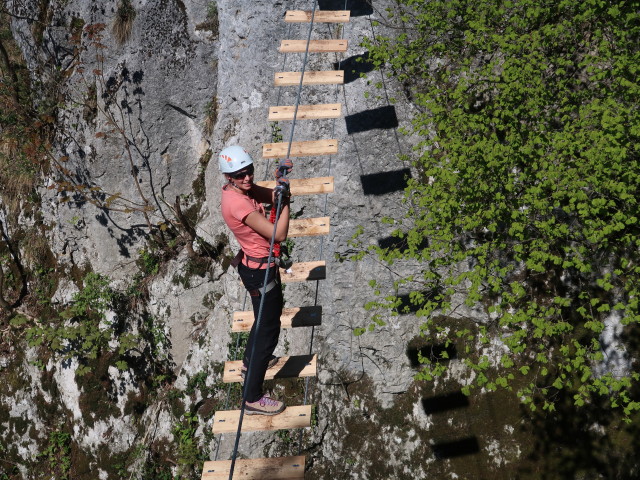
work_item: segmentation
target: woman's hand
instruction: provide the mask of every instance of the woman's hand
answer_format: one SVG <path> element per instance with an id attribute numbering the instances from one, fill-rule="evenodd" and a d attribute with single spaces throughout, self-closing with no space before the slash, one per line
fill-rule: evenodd
<path id="1" fill-rule="evenodd" d="M 289 158 L 279 160 L 278 166 L 274 173 L 276 180 L 280 179 L 280 178 L 288 176 L 291 172 L 293 167 L 293 161 Z"/>
<path id="2" fill-rule="evenodd" d="M 288 203 L 290 195 L 290 186 L 289 179 L 285 178 L 279 178 L 276 182 L 277 184 L 273 191 L 272 195 L 273 205 L 277 205 L 278 199 L 280 197 L 282 197 L 282 204 Z"/>

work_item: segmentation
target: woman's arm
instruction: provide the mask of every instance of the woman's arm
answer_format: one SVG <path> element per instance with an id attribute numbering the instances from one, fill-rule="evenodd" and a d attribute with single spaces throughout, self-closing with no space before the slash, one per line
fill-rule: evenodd
<path id="1" fill-rule="evenodd" d="M 255 211 L 248 214 L 242 222 L 248 226 L 265 238 L 270 240 L 273 233 L 273 224 L 259 212 Z M 289 216 L 290 209 L 288 201 L 283 205 L 276 229 L 275 241 L 280 242 L 286 240 L 288 234 L 289 222 Z"/>

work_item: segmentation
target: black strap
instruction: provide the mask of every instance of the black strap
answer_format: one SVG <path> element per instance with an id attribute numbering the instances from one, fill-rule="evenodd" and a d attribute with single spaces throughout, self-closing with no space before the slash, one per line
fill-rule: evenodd
<path id="1" fill-rule="evenodd" d="M 269 258 L 270 257 L 254 257 L 250 256 L 245 253 L 244 256 L 247 260 L 260 264 L 261 267 L 264 263 L 268 262 Z M 274 257 L 273 259 L 274 263 L 276 261 L 276 257 Z"/>
<path id="2" fill-rule="evenodd" d="M 278 285 L 278 282 L 276 278 L 275 278 L 268 283 L 265 289 L 265 295 L 270 291 L 277 285 Z M 250 296 L 255 297 L 259 297 L 261 294 L 261 289 L 251 289 L 253 290 L 248 290 Z"/>
<path id="3" fill-rule="evenodd" d="M 235 269 L 241 263 L 243 258 L 245 258 L 250 261 L 257 263 L 262 267 L 263 264 L 268 262 L 269 257 L 254 257 L 247 255 L 241 248 L 232 261 L 231 264 Z M 277 265 L 279 264 L 278 257 L 273 257 L 272 261 Z"/>

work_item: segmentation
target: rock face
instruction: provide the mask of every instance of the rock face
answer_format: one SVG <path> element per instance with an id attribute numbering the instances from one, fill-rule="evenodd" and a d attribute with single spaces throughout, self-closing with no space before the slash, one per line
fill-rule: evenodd
<path id="1" fill-rule="evenodd" d="M 46 236 L 58 272 L 91 271 L 108 276 L 116 290 L 129 299 L 120 310 L 106 314 L 102 330 L 120 323 L 142 339 L 120 371 L 112 362 L 121 340 L 115 334 L 100 358 L 90 360 L 89 374 L 76 376 L 77 362 L 49 354 L 41 362 L 42 348 L 25 349 L 25 338 L 3 354 L 1 375 L 9 386 L 0 393 L 0 452 L 16 466 L 0 465 L 9 478 L 41 479 L 35 467 L 41 465 L 57 478 L 89 479 L 142 478 L 198 478 L 202 459 L 228 459 L 234 442 L 230 435 L 213 437 L 209 432 L 213 410 L 237 407 L 237 391 L 221 384 L 221 363 L 236 354 L 237 339 L 228 332 L 232 311 L 242 310 L 246 295 L 228 261 L 237 249 L 219 215 L 219 193 L 223 180 L 217 169 L 216 152 L 229 144 L 242 144 L 256 159 L 256 180 L 269 178 L 274 165 L 261 157 L 261 144 L 290 137 L 290 122 L 270 126 L 266 118 L 269 105 L 294 105 L 297 88 L 274 88 L 273 72 L 300 70 L 302 55 L 277 53 L 281 38 L 306 38 L 307 26 L 283 22 L 286 9 L 309 8 L 294 1 L 210 2 L 179 0 L 85 1 L 6 0 L 6 7 L 17 14 L 10 25 L 33 77 L 60 90 L 53 158 L 61 165 L 43 177 L 39 195 Z M 410 139 L 398 134 L 397 127 L 410 124 L 411 108 L 380 73 L 371 72 L 358 39 L 375 33 L 377 13 L 364 2 L 353 2 L 354 17 L 345 26 L 316 25 L 312 38 L 348 38 L 349 54 L 310 54 L 307 70 L 346 69 L 346 85 L 303 87 L 300 103 L 343 103 L 344 119 L 297 122 L 293 140 L 339 139 L 338 155 L 295 159 L 294 178 L 334 176 L 335 192 L 327 196 L 296 197 L 292 210 L 301 217 L 330 216 L 332 233 L 325 238 L 295 238 L 293 256 L 296 261 L 326 260 L 327 281 L 286 286 L 287 306 L 322 305 L 322 326 L 283 332 L 277 354 L 319 354 L 319 376 L 309 382 L 287 381 L 272 387 L 287 403 L 301 403 L 305 397 L 316 406 L 316 422 L 310 432 L 252 433 L 241 436 L 240 456 L 255 457 L 308 453 L 308 478 L 424 478 L 446 472 L 446 466 L 435 467 L 430 435 L 435 415 L 422 407 L 422 398 L 432 395 L 414 384 L 415 368 L 406 344 L 419 333 L 419 322 L 412 314 L 385 318 L 386 325 L 356 338 L 352 330 L 372 323 L 364 303 L 373 296 L 367 281 L 374 279 L 390 290 L 396 273 L 368 257 L 359 262 L 339 261 L 335 255 L 350 253 L 349 241 L 360 225 L 371 244 L 389 242 L 390 230 L 379 222 L 382 217 L 401 215 L 404 177 L 415 173 L 397 155 L 411 153 Z M 62 309 L 83 284 L 69 275 L 58 278 L 55 301 Z M 518 457 L 519 450 L 497 448 L 510 439 L 503 431 L 491 442 L 504 465 Z M 483 432 L 466 432 L 463 418 L 450 428 L 469 438 Z M 476 441 L 474 453 L 490 454 Z M 199 239 L 191 244 L 190 227 Z"/>

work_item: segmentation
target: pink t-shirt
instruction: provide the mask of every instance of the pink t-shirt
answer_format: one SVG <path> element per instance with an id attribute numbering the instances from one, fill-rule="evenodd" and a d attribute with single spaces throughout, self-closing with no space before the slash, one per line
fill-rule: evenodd
<path id="1" fill-rule="evenodd" d="M 263 206 L 250 196 L 244 195 L 230 188 L 226 185 L 222 188 L 221 209 L 223 218 L 230 229 L 236 238 L 245 254 L 254 257 L 260 258 L 268 256 L 270 244 L 268 240 L 247 225 L 242 222 L 250 213 L 256 211 L 265 216 L 265 211 Z M 259 267 L 258 263 L 249 261 L 245 258 L 242 263 L 255 269 Z M 261 266 L 266 269 L 266 263 Z"/>

